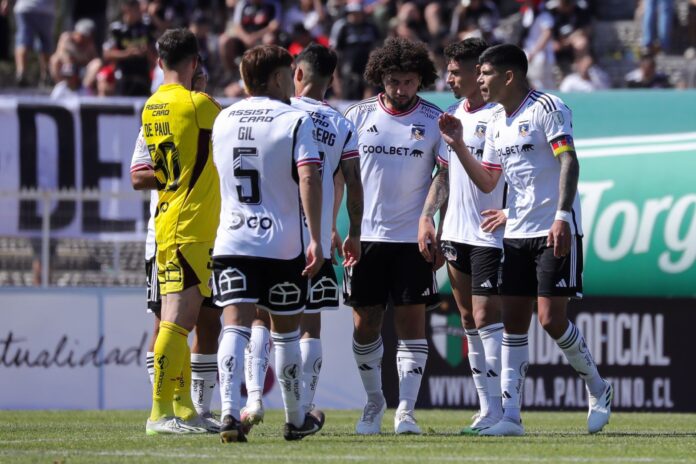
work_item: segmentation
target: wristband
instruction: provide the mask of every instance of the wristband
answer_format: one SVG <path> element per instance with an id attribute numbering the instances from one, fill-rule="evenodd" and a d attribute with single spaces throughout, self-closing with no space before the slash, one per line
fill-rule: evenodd
<path id="1" fill-rule="evenodd" d="M 560 220 L 565 222 L 570 223 L 572 219 L 572 216 L 570 212 L 562 210 L 557 210 L 555 215 L 555 219 L 553 220 Z"/>

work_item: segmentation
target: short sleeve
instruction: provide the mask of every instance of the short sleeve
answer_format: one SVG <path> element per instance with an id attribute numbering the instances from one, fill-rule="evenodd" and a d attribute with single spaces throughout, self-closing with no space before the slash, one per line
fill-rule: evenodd
<path id="1" fill-rule="evenodd" d="M 199 128 L 202 129 L 212 130 L 214 122 L 221 109 L 220 105 L 210 96 L 202 92 L 195 92 L 195 98 L 196 110 Z"/>
<path id="2" fill-rule="evenodd" d="M 494 136 L 495 128 L 495 115 L 489 123 L 485 134 L 484 150 L 481 163 L 483 167 L 488 168 L 486 169 L 501 171 L 502 167 L 501 161 L 495 150 Z"/>
<path id="3" fill-rule="evenodd" d="M 130 169 L 130 172 L 134 172 L 144 170 L 153 170 L 153 163 L 141 128 L 138 135 L 132 157 Z"/>
<path id="4" fill-rule="evenodd" d="M 345 118 L 344 123 L 346 127 L 347 137 L 342 150 L 341 157 L 341 161 L 359 158 L 358 140 L 357 133 L 354 124 Z"/>
<path id="5" fill-rule="evenodd" d="M 569 151 L 574 151 L 573 139 L 572 116 L 571 110 L 564 104 L 559 101 L 555 101 L 555 105 L 552 112 L 541 111 L 539 116 L 546 138 L 553 150 L 554 156 L 558 156 L 562 153 Z"/>
<path id="6" fill-rule="evenodd" d="M 437 151 L 437 163 L 445 167 L 449 166 L 450 155 L 451 149 L 447 143 L 440 137 L 438 144 Z"/>
<path id="7" fill-rule="evenodd" d="M 313 135 L 314 125 L 310 117 L 303 116 L 297 121 L 293 136 L 293 145 L 295 149 L 292 155 L 297 167 L 310 164 L 316 164 L 321 165 L 322 163 L 317 145 Z"/>

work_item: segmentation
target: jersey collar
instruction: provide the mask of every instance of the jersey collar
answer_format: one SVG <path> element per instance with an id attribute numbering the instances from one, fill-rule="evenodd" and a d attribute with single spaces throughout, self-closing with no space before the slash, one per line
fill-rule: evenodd
<path id="1" fill-rule="evenodd" d="M 475 108 L 471 108 L 468 99 L 465 99 L 462 105 L 463 108 L 465 112 L 472 114 L 477 112 L 481 110 L 486 107 L 487 103 L 485 102 L 484 102 L 479 106 Z"/>
<path id="2" fill-rule="evenodd" d="M 517 115 L 517 114 L 521 109 L 523 107 L 527 100 L 534 91 L 534 89 L 530 89 L 530 90 L 518 107 L 512 114 L 508 115 L 507 116 L 506 114 L 507 118 L 511 118 Z"/>
<path id="3" fill-rule="evenodd" d="M 383 111 L 390 115 L 398 117 L 405 116 L 412 113 L 417 109 L 421 102 L 421 99 L 418 95 L 416 98 L 416 102 L 413 107 L 408 110 L 401 112 L 389 109 L 384 104 L 382 100 L 384 94 L 383 92 L 377 95 L 377 100 L 379 104 Z"/>

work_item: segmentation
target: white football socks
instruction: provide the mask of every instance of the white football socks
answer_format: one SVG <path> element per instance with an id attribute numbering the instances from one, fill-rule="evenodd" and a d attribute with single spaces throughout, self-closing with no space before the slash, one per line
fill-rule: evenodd
<path id="1" fill-rule="evenodd" d="M 310 338 L 300 339 L 300 347 L 302 359 L 302 382 L 303 400 L 306 411 L 309 411 L 314 399 L 322 365 L 322 347 L 320 339 Z"/>
<path id="2" fill-rule="evenodd" d="M 223 328 L 223 334 L 219 345 L 217 358 L 220 381 L 220 391 L 222 407 L 221 410 L 221 418 L 231 414 L 235 419 L 240 420 L 241 394 L 241 386 L 244 376 L 243 372 L 244 368 L 244 353 L 250 337 L 250 328 L 239 326 L 228 325 Z"/>
<path id="3" fill-rule="evenodd" d="M 381 369 L 384 350 L 381 335 L 376 341 L 362 345 L 353 340 L 353 350 L 359 373 L 369 401 L 379 404 L 383 402 Z"/>
<path id="4" fill-rule="evenodd" d="M 597 367 L 580 331 L 572 322 L 568 321 L 568 327 L 564 334 L 556 341 L 566 357 L 569 363 L 586 383 L 589 391 L 595 396 L 600 396 L 606 387 L 605 383 L 598 373 Z"/>
<path id="5" fill-rule="evenodd" d="M 396 357 L 399 380 L 399 402 L 398 411 L 410 411 L 414 410 L 425 368 L 428 356 L 428 345 L 426 339 L 417 339 L 413 340 L 399 340 L 397 344 L 397 350 Z"/>
<path id="6" fill-rule="evenodd" d="M 504 411 L 504 417 L 511 419 L 517 422 L 520 422 L 521 395 L 527 370 L 529 364 L 528 335 L 524 335 L 503 333 L 501 353 L 502 361 L 501 383 L 502 391 L 502 404 Z"/>
<path id="7" fill-rule="evenodd" d="M 494 323 L 479 329 L 479 334 L 484 348 L 485 356 L 488 400 L 488 410 L 487 414 L 493 417 L 502 417 L 503 412 L 502 408 L 501 373 L 501 346 L 503 335 L 503 323 Z"/>
<path id="8" fill-rule="evenodd" d="M 248 397 L 247 404 L 262 400 L 264 384 L 267 371 L 269 365 L 270 351 L 270 331 L 264 326 L 256 325 L 252 327 L 250 340 L 246 350 L 245 361 L 245 380 Z"/>
<path id="9" fill-rule="evenodd" d="M 217 367 L 217 354 L 197 354 L 191 353 L 191 391 L 193 403 L 198 414 L 209 413 L 214 389 L 217 383 L 218 372 Z"/>
<path id="10" fill-rule="evenodd" d="M 275 368 L 277 379 L 281 388 L 281 392 L 285 409 L 286 423 L 291 423 L 297 427 L 301 427 L 304 423 L 305 417 L 305 413 L 302 401 L 302 392 L 300 386 L 301 379 L 302 359 L 300 349 L 300 330 L 298 329 L 289 333 L 271 333 L 275 351 Z"/>

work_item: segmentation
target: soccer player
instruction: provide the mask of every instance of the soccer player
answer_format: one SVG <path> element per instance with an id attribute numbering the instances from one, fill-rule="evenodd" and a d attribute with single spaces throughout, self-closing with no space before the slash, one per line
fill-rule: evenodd
<path id="1" fill-rule="evenodd" d="M 308 278 L 314 277 L 322 267 L 324 254 L 321 243 L 321 158 L 313 137 L 314 125 L 308 114 L 289 105 L 293 90 L 292 58 L 286 50 L 274 45 L 262 45 L 249 50 L 243 55 L 240 70 L 249 97 L 225 109 L 213 127 L 213 157 L 220 174 L 222 205 L 220 220 L 213 256 L 215 303 L 223 309 L 223 335 L 218 352 L 222 405 L 221 441 L 226 442 L 247 441 L 240 422 L 241 384 L 244 378 L 244 351 L 250 338 L 251 326 L 257 307 L 269 312 L 273 330 L 271 336 L 275 349 L 275 369 L 285 408 L 284 439 L 298 440 L 321 430 L 325 415 L 319 410 L 306 411 L 302 401 L 301 380 L 300 322 L 306 301 Z M 310 231 L 308 244 L 303 239 L 304 218 Z"/>
<path id="2" fill-rule="evenodd" d="M 197 412 L 206 424 L 206 430 L 219 432 L 219 423 L 214 417 L 210 407 L 213 393 L 217 380 L 217 342 L 221 327 L 220 320 L 221 310 L 214 306 L 210 298 L 205 298 L 203 304 L 205 310 L 200 312 L 196 324 L 191 352 L 192 399 Z M 155 324 L 146 358 L 146 365 L 151 384 L 154 384 L 154 347 L 159 330 L 161 310 L 161 301 L 157 277 L 154 217 L 158 200 L 157 186 L 152 160 L 141 129 L 138 135 L 132 158 L 130 173 L 132 184 L 135 190 L 151 190 L 150 205 L 150 217 L 148 223 L 145 252 L 146 267 L 147 302 L 148 312 L 153 312 Z M 209 79 L 200 61 L 193 76 L 192 90 L 204 92 Z"/>
<path id="3" fill-rule="evenodd" d="M 291 105 L 308 113 L 314 122 L 316 128 L 314 133 L 322 163 L 322 205 L 321 240 L 325 261 L 318 274 L 311 279 L 306 308 L 302 317 L 300 346 L 302 355 L 302 395 L 305 408 L 311 411 L 322 364 L 322 350 L 320 338 L 321 324 L 321 311 L 338 309 L 339 305 L 338 285 L 332 262 L 333 254 L 332 249 L 336 247 L 340 256 L 345 256 L 345 265 L 352 266 L 360 259 L 360 236 L 363 206 L 363 194 L 360 173 L 360 164 L 357 146 L 357 134 L 352 124 L 323 100 L 331 83 L 337 60 L 336 52 L 317 44 L 310 44 L 295 59 L 294 85 L 296 97 L 291 99 Z M 262 319 L 255 320 L 246 356 L 246 381 L 248 396 L 247 405 L 241 410 L 241 420 L 247 428 L 263 421 L 264 413 L 262 395 L 269 353 L 268 325 Z M 349 233 L 342 247 L 338 236 L 337 243 L 332 241 L 332 231 L 336 239 L 335 223 L 336 215 L 341 202 L 344 182 L 347 188 L 347 206 L 350 223 Z M 305 241 L 309 241 L 308 231 L 305 227 Z M 335 181 L 340 186 L 334 191 Z"/>
<path id="4" fill-rule="evenodd" d="M 358 434 L 379 434 L 386 405 L 382 390 L 381 367 L 383 351 L 381 332 L 386 304 L 391 301 L 394 307 L 394 321 L 397 337 L 397 367 L 399 375 L 399 402 L 394 421 L 394 429 L 397 434 L 420 434 L 421 430 L 414 417 L 414 410 L 428 354 L 428 345 L 425 336 L 425 307 L 437 290 L 432 264 L 422 257 L 418 248 L 418 227 L 420 214 L 426 199 L 438 153 L 444 157 L 446 148 L 439 134 L 437 120 L 442 112 L 434 105 L 418 97 L 416 92 L 430 86 L 438 76 L 425 44 L 393 37 L 371 54 L 364 76 L 368 83 L 385 88 L 378 96 L 360 102 L 348 108 L 345 115 L 357 128 L 365 209 L 362 221 L 361 238 L 362 256 L 359 262 L 347 268 L 344 283 L 345 302 L 354 308 L 354 331 L 353 352 L 368 399 L 356 428 Z"/>
<path id="5" fill-rule="evenodd" d="M 526 79 L 527 59 L 523 51 L 514 45 L 504 44 L 488 48 L 479 59 L 481 73 L 478 80 L 484 101 L 501 103 L 502 107 L 494 113 L 488 124 L 482 163 L 477 160 L 464 143 L 462 125 L 456 117 L 446 114 L 440 118 L 440 127 L 444 139 L 452 148 L 475 184 L 484 192 L 493 191 L 503 171 L 509 188 L 507 198 L 509 212 L 504 237 L 504 257 L 501 288 L 503 298 L 502 382 L 504 416 L 496 425 L 481 431 L 479 435 L 524 435 L 520 415 L 520 395 L 529 362 L 527 334 L 535 302 L 540 324 L 559 346 L 570 364 L 585 382 L 589 397 L 588 430 L 591 434 L 600 431 L 609 420 L 613 388 L 601 376 L 580 331 L 567 317 L 566 310 L 569 297 L 581 296 L 583 255 L 580 204 L 577 192 L 579 165 L 573 143 L 571 110 L 557 97 L 530 89 Z"/>
<path id="6" fill-rule="evenodd" d="M 458 160 L 450 162 L 448 150 L 447 157 L 439 159 L 439 166 L 421 215 L 419 227 L 419 246 L 425 259 L 430 262 L 433 258 L 431 250 L 441 243 L 444 255 L 448 262 L 448 273 L 466 335 L 468 347 L 468 358 L 479 398 L 480 410 L 472 425 L 462 430 L 462 434 L 474 434 L 497 423 L 503 415 L 500 382 L 500 356 L 503 327 L 500 317 L 500 299 L 498 295 L 498 277 L 502 251 L 503 227 L 489 232 L 481 222 L 502 215 L 504 182 L 500 179 L 491 193 L 485 195 L 471 181 Z M 480 162 L 483 150 L 488 121 L 498 105 L 484 102 L 478 84 L 478 58 L 488 45 L 483 39 L 471 38 L 449 45 L 445 50 L 448 74 L 447 81 L 455 96 L 463 99 L 446 110 L 462 121 L 464 143 Z M 436 236 L 433 219 L 435 214 L 445 202 L 447 211 L 439 229 L 440 237 Z"/>
<path id="7" fill-rule="evenodd" d="M 201 433 L 206 432 L 191 399 L 191 376 L 190 351 L 186 338 L 196 322 L 203 299 L 211 294 L 209 285 L 212 247 L 219 218 L 220 198 L 217 171 L 212 163 L 210 138 L 213 123 L 220 110 L 216 102 L 203 93 L 190 91 L 198 59 L 198 46 L 195 36 L 185 28 L 165 31 L 158 41 L 159 64 L 164 72 L 164 83 L 146 102 L 142 116 L 143 135 L 154 164 L 158 195 L 158 203 L 155 215 L 156 257 L 162 303 L 160 328 L 154 348 L 154 368 L 153 405 L 146 427 L 147 434 L 174 433 Z M 179 393 L 174 396 L 178 383 Z"/>

